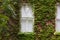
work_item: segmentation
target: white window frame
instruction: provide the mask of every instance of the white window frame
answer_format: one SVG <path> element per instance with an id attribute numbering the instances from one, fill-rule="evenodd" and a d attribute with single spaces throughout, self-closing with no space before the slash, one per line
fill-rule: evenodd
<path id="1" fill-rule="evenodd" d="M 55 33 L 53 34 L 59 35 L 60 31 L 60 4 L 58 2 L 56 6 L 57 8 L 56 14 L 55 25 Z"/>
<path id="2" fill-rule="evenodd" d="M 20 21 L 21 21 L 21 32 L 25 33 L 25 32 L 33 32 L 33 30 L 34 29 L 33 26 L 34 26 L 34 15 L 33 15 L 34 12 L 33 12 L 32 7 L 26 4 L 26 5 L 24 5 L 21 7 L 21 20 Z M 28 24 L 25 24 L 23 23 L 23 20 L 24 22 L 28 23 Z M 31 24 L 29 24 L 29 21 L 31 22 Z M 29 11 L 29 9 L 31 10 Z M 29 13 L 28 15 L 27 13 Z M 27 27 L 29 25 L 29 27 Z M 26 25 L 24 26 L 24 25 Z M 24 11 L 24 12 L 23 12 Z M 31 15 L 30 15 L 31 14 Z M 32 21 L 32 22 L 31 21 Z M 23 25 L 24 24 L 24 25 Z"/>

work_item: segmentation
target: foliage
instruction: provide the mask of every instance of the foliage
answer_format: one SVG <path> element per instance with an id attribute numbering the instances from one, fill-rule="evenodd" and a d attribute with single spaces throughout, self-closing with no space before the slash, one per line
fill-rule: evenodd
<path id="1" fill-rule="evenodd" d="M 0 40 L 15 40 L 15 39 L 14 35 L 18 35 L 17 34 L 19 31 L 19 7 L 17 3 L 19 2 L 16 0 L 0 0 Z M 17 12 L 17 10 L 18 10 L 18 11 Z M 13 37 L 14 37 L 14 38 L 13 39 Z"/>
<path id="2" fill-rule="evenodd" d="M 24 40 L 34 40 L 35 39 L 34 34 L 35 33 L 20 33 L 19 35 L 19 39 Z"/>
<path id="3" fill-rule="evenodd" d="M 60 36 L 58 36 L 54 35 L 55 29 L 55 15 L 56 7 L 56 3 L 60 1 L 56 0 L 35 0 L 33 1 L 34 3 L 34 8 L 35 20 L 35 30 L 36 36 L 36 40 L 60 40 Z"/>
<path id="4" fill-rule="evenodd" d="M 4 36 L 8 35 L 4 33 L 7 33 L 8 28 L 7 25 L 7 21 L 10 19 L 8 17 L 2 14 L 0 14 L 0 40 L 1 40 L 3 34 Z"/>
<path id="5" fill-rule="evenodd" d="M 0 28 L 1 26 L 0 31 L 0 39 L 3 40 L 60 40 L 60 36 L 58 34 L 57 36 L 55 35 L 54 34 L 55 29 L 54 31 L 55 25 L 55 18 L 56 4 L 58 2 L 60 2 L 59 0 L 28 0 L 28 2 L 32 5 L 34 12 L 35 19 L 34 28 L 35 31 L 33 32 L 36 34 L 32 35 L 34 33 L 30 34 L 26 34 L 19 32 L 20 28 L 19 27 L 19 23 L 20 25 L 19 21 L 20 17 L 19 19 L 20 16 L 19 15 L 20 11 L 19 13 L 20 9 L 20 5 L 21 5 L 18 0 L 0 0 Z M 4 29 L 5 30 L 6 28 L 7 33 L 4 31 L 3 31 L 5 33 L 9 35 L 8 36 L 4 34 L 6 36 L 1 35 L 2 32 L 1 33 L 1 29 L 2 27 L 2 31 Z M 17 12 L 17 10 L 18 10 L 18 11 Z M 5 20 L 2 20 L 3 19 Z M 8 23 L 7 24 L 7 22 L 8 22 Z M 7 28 L 7 26 L 8 26 L 8 27 Z M 7 32 L 7 30 L 8 30 L 8 31 Z M 21 34 L 18 34 L 19 33 Z M 2 36 L 2 37 L 1 38 L 1 36 Z"/>

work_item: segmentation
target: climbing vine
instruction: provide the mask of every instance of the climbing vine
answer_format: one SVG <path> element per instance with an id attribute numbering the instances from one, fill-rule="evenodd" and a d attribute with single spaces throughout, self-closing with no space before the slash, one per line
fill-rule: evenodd
<path id="1" fill-rule="evenodd" d="M 60 2 L 60 0 L 28 0 L 28 3 L 30 3 L 33 9 L 35 18 L 34 23 L 35 21 L 34 26 L 34 33 L 26 34 L 22 33 L 18 30 L 20 30 L 20 24 L 19 26 L 20 22 L 19 24 L 20 17 L 19 13 L 20 15 L 20 5 L 21 5 L 20 1 L 16 0 L 0 0 L 0 40 L 60 40 L 60 36 L 58 36 L 54 35 L 55 29 L 55 17 L 56 7 L 56 3 L 59 2 Z M 17 10 L 18 10 L 18 11 L 17 12 Z M 1 34 L 2 34 L 2 35 L 1 36 Z"/>

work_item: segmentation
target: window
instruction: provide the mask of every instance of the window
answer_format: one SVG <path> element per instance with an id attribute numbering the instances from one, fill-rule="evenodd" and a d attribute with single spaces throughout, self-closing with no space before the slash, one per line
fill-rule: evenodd
<path id="1" fill-rule="evenodd" d="M 60 32 L 60 4 L 58 2 L 57 4 L 57 8 L 56 19 L 56 32 Z"/>
<path id="2" fill-rule="evenodd" d="M 21 11 L 21 32 L 33 32 L 34 19 L 34 17 L 33 12 L 31 7 L 27 5 L 23 5 L 25 6 L 22 6 Z"/>

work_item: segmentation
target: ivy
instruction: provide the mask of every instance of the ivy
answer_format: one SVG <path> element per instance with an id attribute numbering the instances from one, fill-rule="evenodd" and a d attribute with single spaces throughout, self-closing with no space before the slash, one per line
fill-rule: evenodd
<path id="1" fill-rule="evenodd" d="M 55 32 L 55 11 L 56 11 L 56 4 L 57 2 L 60 2 L 60 0 L 28 0 L 28 1 L 31 4 L 32 7 L 34 12 L 35 20 L 34 20 L 34 33 L 26 34 L 26 33 L 25 34 L 18 31 L 20 30 L 20 28 L 19 25 L 20 23 L 19 23 L 19 20 L 20 18 L 19 19 L 20 15 L 19 14 L 20 12 L 19 11 L 20 11 L 20 6 L 21 4 L 19 3 L 19 0 L 0 0 L 0 3 L 1 5 L 0 5 L 0 13 L 2 13 L 0 14 L 0 27 L 2 27 L 0 28 L 0 38 L 1 40 L 10 40 L 11 39 L 11 40 L 60 40 L 60 36 L 58 35 L 56 36 L 56 35 L 54 35 L 54 32 Z M 3 30 L 2 32 L 1 30 Z M 4 34 L 5 32 L 6 34 Z M 3 36 L 3 34 L 5 35 Z M 5 29 L 3 30 L 3 29 Z M 4 30 L 6 30 L 4 31 Z M 1 29 L 2 28 L 2 29 Z M 7 31 L 8 30 L 8 31 Z M 3 34 L 2 33 L 3 33 Z M 58 33 L 59 34 L 59 33 Z M 2 34 L 2 35 L 1 34 Z"/>

